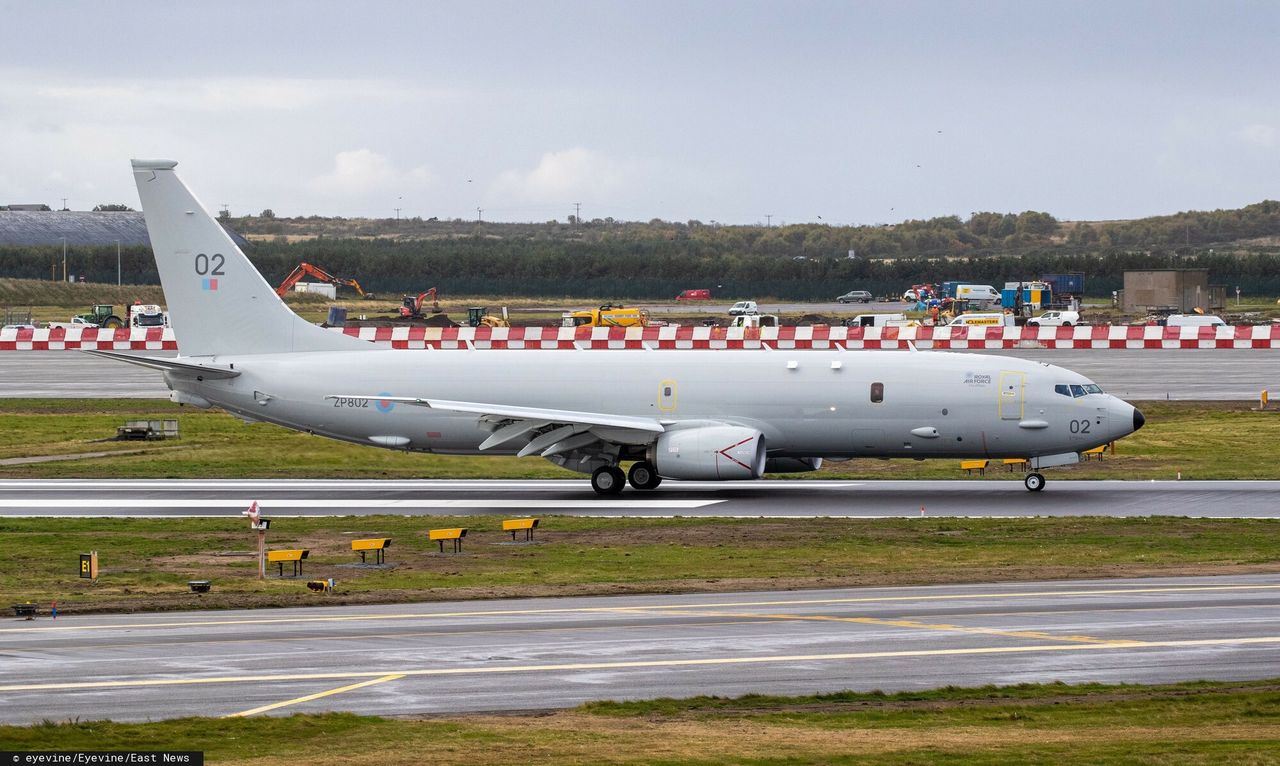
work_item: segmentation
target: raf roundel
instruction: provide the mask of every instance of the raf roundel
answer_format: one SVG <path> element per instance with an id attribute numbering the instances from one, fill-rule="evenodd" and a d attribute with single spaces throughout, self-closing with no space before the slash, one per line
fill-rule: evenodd
<path id="1" fill-rule="evenodd" d="M 395 402 L 384 399 L 375 400 L 375 408 L 380 412 L 385 414 L 391 412 L 395 406 Z M 379 396 L 387 397 L 392 395 L 388 392 L 380 392 Z"/>

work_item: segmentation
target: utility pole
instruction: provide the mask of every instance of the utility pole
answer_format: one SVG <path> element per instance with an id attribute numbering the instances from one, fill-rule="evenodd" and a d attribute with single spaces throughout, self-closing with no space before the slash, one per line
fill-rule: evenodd
<path id="1" fill-rule="evenodd" d="M 396 221 L 398 222 L 400 219 L 400 214 L 401 208 L 397 207 L 398 208 L 394 208 L 394 209 L 396 213 Z"/>
<path id="2" fill-rule="evenodd" d="M 222 206 L 222 211 L 225 217 L 230 218 L 229 211 L 229 207 L 228 203 L 222 203 L 221 208 Z"/>
<path id="3" fill-rule="evenodd" d="M 121 278 L 121 243 L 119 239 L 116 240 L 117 250 L 117 285 L 121 286 L 122 283 Z"/>
<path id="4" fill-rule="evenodd" d="M 62 210 L 64 211 L 68 210 L 67 203 L 67 198 L 61 198 L 62 202 Z"/>
<path id="5" fill-rule="evenodd" d="M 62 280 L 65 284 L 67 280 L 67 241 L 65 236 L 59 237 L 62 241 Z"/>
<path id="6" fill-rule="evenodd" d="M 770 214 L 766 214 L 767 228 L 771 228 L 771 221 L 772 215 Z"/>
<path id="7" fill-rule="evenodd" d="M 482 208 L 476 207 L 477 213 L 477 219 L 478 223 L 483 221 L 482 215 L 483 211 Z"/>
<path id="8" fill-rule="evenodd" d="M 574 202 L 575 210 L 575 221 L 579 224 L 581 224 L 580 208 L 581 204 L 580 202 Z"/>

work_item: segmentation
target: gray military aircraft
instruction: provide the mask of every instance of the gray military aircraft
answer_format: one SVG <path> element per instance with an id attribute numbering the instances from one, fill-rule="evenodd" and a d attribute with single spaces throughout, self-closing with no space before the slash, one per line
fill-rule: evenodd
<path id="1" fill-rule="evenodd" d="M 344 441 L 398 450 L 451 454 L 539 455 L 562 467 L 591 475 L 592 488 L 601 495 L 617 495 L 628 480 L 638 490 L 654 490 L 663 479 L 704 480 L 758 479 L 765 472 L 816 471 L 825 457 L 1028 458 L 1027 490 L 1044 488 L 1043 468 L 1079 462 L 1081 452 L 1130 434 L 1145 423 L 1141 412 L 1077 373 L 1052 365 L 1003 357 L 957 353 L 825 350 L 695 351 L 478 350 L 430 351 L 390 350 L 309 324 L 291 311 L 178 177 L 173 161 L 133 160 L 133 170 L 181 356 L 173 359 L 90 352 L 162 371 L 174 402 L 204 408 L 218 406 L 248 421 L 263 421 Z"/>

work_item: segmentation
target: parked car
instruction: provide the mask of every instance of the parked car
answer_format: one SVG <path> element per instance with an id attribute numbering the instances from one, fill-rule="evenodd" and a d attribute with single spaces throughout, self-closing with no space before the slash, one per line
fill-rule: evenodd
<path id="1" fill-rule="evenodd" d="M 1028 319 L 1026 323 L 1029 326 L 1065 326 L 1069 327 L 1079 324 L 1080 320 L 1079 312 L 1066 310 L 1045 311 L 1041 316 Z"/>
<path id="2" fill-rule="evenodd" d="M 729 313 L 731 316 L 735 316 L 759 313 L 756 301 L 739 301 L 730 308 Z"/>
<path id="3" fill-rule="evenodd" d="M 873 296 L 869 291 L 861 290 L 854 290 L 837 297 L 836 301 L 841 304 L 860 302 L 863 303 L 869 303 L 873 300 Z"/>

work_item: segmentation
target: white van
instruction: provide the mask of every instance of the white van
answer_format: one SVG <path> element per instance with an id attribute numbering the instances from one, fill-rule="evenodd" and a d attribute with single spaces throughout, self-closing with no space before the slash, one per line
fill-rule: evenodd
<path id="1" fill-rule="evenodd" d="M 993 305 L 1001 302 L 1001 294 L 992 286 L 988 285 L 966 284 L 956 286 L 956 299 L 968 299 L 971 302 L 986 305 Z"/>
<path id="2" fill-rule="evenodd" d="M 902 313 L 876 313 L 874 314 L 860 314 L 843 321 L 846 327 L 879 327 L 908 325 L 906 315 Z"/>
<path id="3" fill-rule="evenodd" d="M 1174 314 L 1168 316 L 1164 325 L 1171 327 L 1195 327 L 1218 326 L 1226 326 L 1226 322 L 1216 315 L 1184 314 Z"/>
<path id="4" fill-rule="evenodd" d="M 1013 326 L 1015 322 L 1013 314 L 996 313 L 968 313 L 954 318 L 947 326 Z"/>

